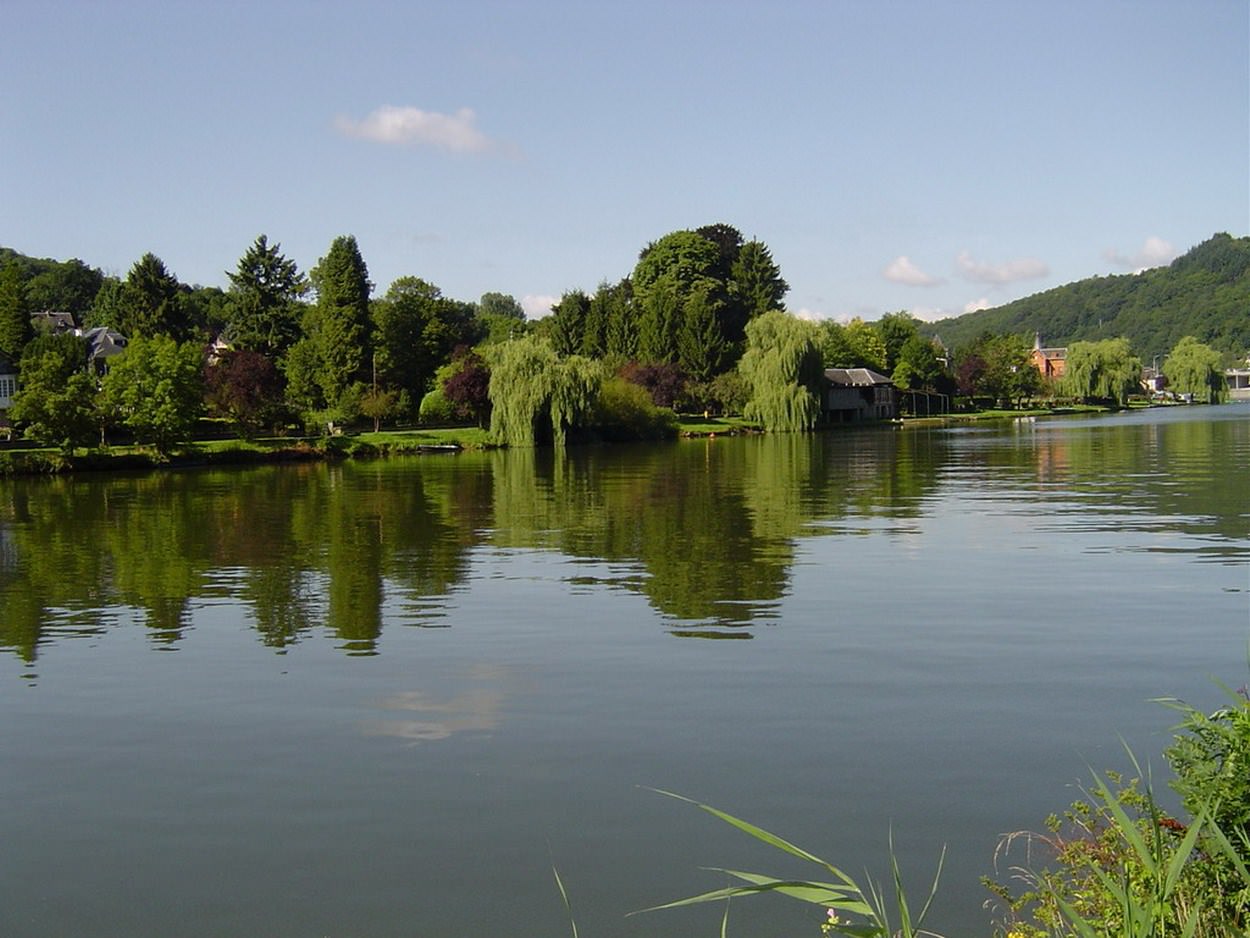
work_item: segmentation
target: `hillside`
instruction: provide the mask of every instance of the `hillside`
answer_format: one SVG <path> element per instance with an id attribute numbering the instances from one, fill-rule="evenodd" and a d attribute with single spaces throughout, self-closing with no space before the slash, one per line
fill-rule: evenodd
<path id="1" fill-rule="evenodd" d="M 1144 360 L 1168 351 L 1184 336 L 1191 335 L 1233 359 L 1243 359 L 1250 349 L 1250 238 L 1218 234 L 1167 265 L 1137 274 L 1091 278 L 1039 293 L 1002 306 L 928 324 L 923 331 L 939 335 L 947 346 L 956 350 L 982 333 L 1040 335 L 1045 345 L 1056 346 L 1120 336 L 1129 338 L 1135 352 Z"/>

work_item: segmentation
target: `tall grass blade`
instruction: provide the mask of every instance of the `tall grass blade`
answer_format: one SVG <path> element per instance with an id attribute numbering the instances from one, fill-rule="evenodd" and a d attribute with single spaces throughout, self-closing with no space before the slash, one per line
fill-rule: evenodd
<path id="1" fill-rule="evenodd" d="M 552 868 L 553 874 L 563 902 L 564 906 L 569 917 L 573 938 L 578 938 L 578 933 L 568 896 L 563 883 L 556 867 L 553 864 Z"/>

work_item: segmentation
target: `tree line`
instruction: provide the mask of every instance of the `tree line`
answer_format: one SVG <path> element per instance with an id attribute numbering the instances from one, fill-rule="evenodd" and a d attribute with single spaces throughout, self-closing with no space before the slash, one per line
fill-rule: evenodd
<path id="1" fill-rule="evenodd" d="M 1029 361 L 1032 346 L 1022 335 L 983 333 L 952 353 L 903 311 L 869 322 L 803 321 L 785 312 L 786 282 L 767 245 L 724 223 L 669 233 L 643 247 L 630 273 L 589 293 L 567 291 L 543 319 L 531 320 L 508 293 L 486 293 L 476 303 L 452 299 L 418 276 L 401 276 L 378 296 L 355 237 L 340 235 L 307 274 L 263 233 L 244 251 L 223 289 L 184 285 L 152 252 L 138 259 L 124 278 L 109 277 L 79 261 L 39 260 L 0 248 L 0 353 L 20 365 L 21 385 L 8 416 L 30 438 L 67 447 L 88 444 L 119 431 L 164 450 L 188 438 L 203 415 L 228 421 L 244 436 L 296 427 L 324 431 L 355 424 L 476 422 L 505 444 L 559 443 L 571 437 L 642 438 L 671 434 L 674 411 L 741 414 L 771 430 L 806 430 L 818 425 L 825 368 L 868 368 L 907 392 L 1012 405 L 1047 394 L 1122 402 L 1136 388 L 1141 366 L 1124 340 L 1073 344 L 1063 386 L 1047 386 Z M 1204 400 L 1219 398 L 1218 355 L 1189 337 L 1164 361 L 1170 377 Z M 33 316 L 42 309 L 69 312 L 83 328 L 107 332 L 126 344 L 122 354 L 95 360 L 90 342 Z"/>

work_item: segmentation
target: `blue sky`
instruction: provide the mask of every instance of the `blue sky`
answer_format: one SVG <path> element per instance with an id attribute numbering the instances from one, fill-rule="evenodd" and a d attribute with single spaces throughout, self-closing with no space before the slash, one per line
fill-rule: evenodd
<path id="1" fill-rule="evenodd" d="M 535 315 L 563 292 L 626 276 L 644 244 L 674 230 L 723 221 L 768 244 L 791 288 L 786 305 L 803 315 L 844 319 L 907 309 L 927 320 L 998 304 L 1074 280 L 1161 264 L 1217 232 L 1250 233 L 1250 5 L 1243 0 L 991 0 L 847 0 L 843 2 L 548 2 L 79 2 L 5 0 L 0 60 L 0 244 L 37 256 L 80 259 L 121 276 L 150 249 L 184 282 L 220 286 L 255 236 L 264 232 L 306 271 L 340 234 L 355 234 L 379 293 L 399 276 L 417 275 L 468 301 L 487 291 L 512 293 Z"/>

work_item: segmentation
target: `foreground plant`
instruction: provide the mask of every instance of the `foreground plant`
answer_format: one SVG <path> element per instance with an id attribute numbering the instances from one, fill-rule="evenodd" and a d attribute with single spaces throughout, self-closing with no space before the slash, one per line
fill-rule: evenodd
<path id="1" fill-rule="evenodd" d="M 1250 804 L 1250 701 L 1233 694 L 1234 705 L 1209 716 L 1176 701 L 1165 701 L 1186 715 L 1166 756 L 1178 776 L 1173 783 L 1189 816 L 1184 821 L 1163 813 L 1137 760 L 1129 753 L 1136 777 L 1127 779 L 1114 772 L 1094 776 L 1093 786 L 1061 816 L 1048 818 L 1046 834 L 1019 832 L 1003 838 L 1000 855 L 1022 841 L 1031 855 L 1026 865 L 1013 867 L 1013 878 L 1026 888 L 1015 895 L 1008 886 L 986 880 L 986 885 L 1007 903 L 1008 913 L 1001 930 L 1010 938 L 1186 938 L 1246 935 L 1250 919 L 1250 834 L 1247 830 L 1247 808 Z M 1030 864 L 1033 850 L 1046 850 L 1053 865 L 1036 872 Z"/>
<path id="2" fill-rule="evenodd" d="M 905 892 L 891 837 L 890 854 L 893 894 L 891 900 L 879 883 L 868 877 L 865 888 L 834 865 L 768 831 L 718 809 L 674 793 L 656 790 L 661 794 L 692 804 L 771 847 L 820 867 L 833 881 L 783 879 L 757 873 L 715 868 L 743 883 L 660 905 L 642 911 L 654 911 L 768 893 L 776 893 L 824 908 L 826 917 L 821 930 L 826 934 L 840 934 L 858 938 L 914 938 L 935 933 L 922 930 L 922 925 L 936 893 L 945 853 L 943 848 L 931 888 L 918 914 L 914 914 Z M 728 914 L 727 907 L 720 932 L 726 935 Z"/>

